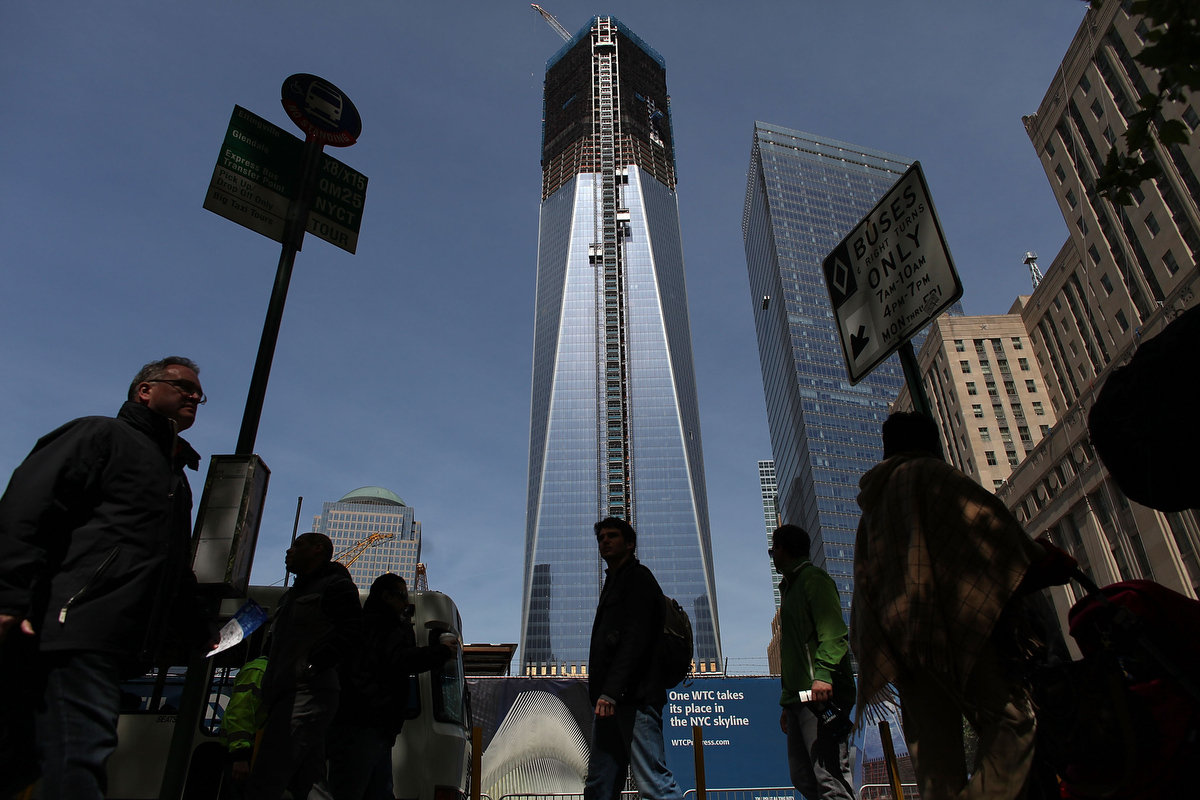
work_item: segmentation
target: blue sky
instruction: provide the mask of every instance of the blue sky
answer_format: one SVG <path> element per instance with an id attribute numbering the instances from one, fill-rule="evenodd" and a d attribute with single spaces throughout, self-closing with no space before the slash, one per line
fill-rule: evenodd
<path id="1" fill-rule="evenodd" d="M 431 587 L 456 597 L 469 641 L 518 641 L 523 546 L 544 64 L 562 42 L 526 2 L 132 2 L 12 1 L 0 9 L 0 82 L 6 137 L 0 210 L 0 475 L 7 476 L 41 435 L 75 416 L 115 413 L 134 372 L 145 361 L 178 353 L 197 359 L 210 398 L 188 438 L 204 455 L 233 451 L 280 246 L 200 207 L 235 103 L 292 131 L 278 98 L 286 75 L 308 71 L 333 81 L 355 101 L 364 121 L 360 142 L 332 153 L 370 178 L 357 256 L 309 236 L 297 260 L 256 449 L 273 471 L 253 579 L 264 584 L 279 579 L 298 495 L 305 497 L 302 531 L 323 503 L 362 485 L 382 485 L 399 493 L 422 520 Z M 726 656 L 763 660 L 772 608 L 756 463 L 770 452 L 740 226 L 753 124 L 757 119 L 920 159 L 964 283 L 967 314 L 1002 313 L 1030 284 L 1021 260 L 1032 249 L 1047 266 L 1068 233 L 1020 120 L 1038 108 L 1085 11 L 1078 0 L 984 2 L 585 2 L 552 0 L 543 4 L 574 32 L 596 13 L 614 14 L 665 56 L 677 147 L 680 205 L 722 632 Z"/>

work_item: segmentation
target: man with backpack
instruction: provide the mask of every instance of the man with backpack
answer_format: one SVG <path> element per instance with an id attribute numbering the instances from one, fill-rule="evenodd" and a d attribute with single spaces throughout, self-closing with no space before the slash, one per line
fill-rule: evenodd
<path id="1" fill-rule="evenodd" d="M 774 530 L 769 554 L 782 577 L 780 591 L 782 692 L 780 726 L 786 736 L 790 775 L 794 786 L 811 800 L 854 800 L 848 753 L 849 711 L 855 700 L 855 685 L 849 652 L 848 629 L 843 618 L 836 586 L 830 575 L 810 563 L 810 534 L 796 525 L 784 525 Z"/>
<path id="2" fill-rule="evenodd" d="M 626 772 L 631 767 L 640 795 L 651 800 L 682 800 L 683 793 L 666 765 L 661 713 L 667 699 L 662 664 L 663 657 L 664 595 L 654 576 L 635 556 L 636 532 L 624 519 L 606 518 L 594 526 L 600 554 L 608 566 L 592 631 L 588 665 L 590 699 L 595 709 L 591 753 L 584 793 L 585 800 L 617 800 L 624 787 Z"/>

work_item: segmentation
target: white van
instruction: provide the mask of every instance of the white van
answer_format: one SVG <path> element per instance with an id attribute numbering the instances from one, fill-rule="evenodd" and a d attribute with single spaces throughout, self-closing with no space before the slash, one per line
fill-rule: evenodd
<path id="1" fill-rule="evenodd" d="M 469 706 L 460 648 L 458 658 L 433 671 L 412 678 L 408 718 L 393 750 L 394 794 L 402 800 L 464 800 L 468 789 L 470 756 Z M 185 666 L 167 665 L 122 684 L 122 706 L 118 729 L 119 745 L 108 765 L 109 800 L 156 800 L 159 796 L 187 671 Z M 219 741 L 221 719 L 239 668 L 247 659 L 248 647 L 260 646 L 265 630 L 260 629 L 251 640 L 216 656 L 208 668 L 207 702 L 193 741 L 182 798 L 186 800 L 212 800 L 220 795 L 225 755 Z M 462 641 L 461 618 L 452 598 L 439 592 L 411 593 L 418 646 L 437 642 L 439 636 L 449 631 Z M 270 614 L 277 607 L 284 587 L 251 586 L 249 594 Z M 223 616 L 231 616 L 245 600 L 225 600 L 222 605 Z"/>

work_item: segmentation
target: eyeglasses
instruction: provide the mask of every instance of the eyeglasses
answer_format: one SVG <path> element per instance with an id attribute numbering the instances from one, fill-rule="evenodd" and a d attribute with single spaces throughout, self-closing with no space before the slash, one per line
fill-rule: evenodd
<path id="1" fill-rule="evenodd" d="M 207 397 L 203 392 L 201 387 L 187 380 L 177 379 L 149 379 L 144 382 L 153 383 L 157 382 L 169 384 L 186 396 L 198 398 L 198 404 L 202 405 L 207 402 Z"/>

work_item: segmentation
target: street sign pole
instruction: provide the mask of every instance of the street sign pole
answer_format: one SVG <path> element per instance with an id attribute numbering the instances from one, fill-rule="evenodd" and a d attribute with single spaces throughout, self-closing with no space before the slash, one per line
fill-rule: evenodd
<path id="1" fill-rule="evenodd" d="M 933 419 L 932 408 L 921 378 L 919 365 L 911 341 L 907 340 L 900 347 L 898 353 L 909 391 L 914 411 Z"/>
<path id="2" fill-rule="evenodd" d="M 311 138 L 306 140 L 297 196 L 289 209 L 280 258 L 249 390 L 236 450 L 237 455 L 253 453 L 271 368 L 296 255 L 302 246 L 323 146 L 321 141 Z"/>

